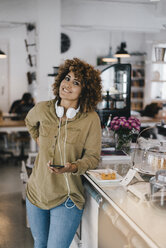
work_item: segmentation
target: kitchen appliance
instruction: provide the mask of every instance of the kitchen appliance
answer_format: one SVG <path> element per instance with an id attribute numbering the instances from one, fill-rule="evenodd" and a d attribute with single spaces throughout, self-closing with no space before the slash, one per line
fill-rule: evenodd
<path id="1" fill-rule="evenodd" d="M 129 117 L 130 115 L 130 102 L 131 80 L 131 65 L 129 64 L 122 64 L 118 63 L 107 66 L 109 65 L 103 66 L 98 66 L 97 69 L 101 70 L 102 88 L 102 102 L 98 104 L 97 109 L 97 111 L 100 117 L 102 125 L 105 126 L 107 122 L 110 115 L 113 117 L 116 116 L 124 116 Z"/>
<path id="2" fill-rule="evenodd" d="M 150 182 L 150 187 L 151 191 L 150 196 L 150 201 L 154 206 L 165 210 L 166 208 L 166 170 L 161 170 L 157 171 L 155 176 L 151 178 L 149 182 Z"/>

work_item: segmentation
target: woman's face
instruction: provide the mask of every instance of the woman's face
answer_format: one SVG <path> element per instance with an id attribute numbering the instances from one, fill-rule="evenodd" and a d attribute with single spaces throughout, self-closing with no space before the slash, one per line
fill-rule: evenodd
<path id="1" fill-rule="evenodd" d="M 81 83 L 75 76 L 73 72 L 71 70 L 65 77 L 62 81 L 60 85 L 59 92 L 60 97 L 62 100 L 66 100 L 71 101 L 74 103 L 72 104 L 77 104 L 81 93 L 82 88 Z"/>

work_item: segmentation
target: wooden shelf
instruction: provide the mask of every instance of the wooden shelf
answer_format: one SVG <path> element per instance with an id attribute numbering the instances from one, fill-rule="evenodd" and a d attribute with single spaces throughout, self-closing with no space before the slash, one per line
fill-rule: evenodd
<path id="1" fill-rule="evenodd" d="M 130 79 L 135 81 L 136 80 L 144 80 L 144 77 L 133 77 Z"/>
<path id="2" fill-rule="evenodd" d="M 162 83 L 166 83 L 166 80 L 151 80 L 151 82 Z"/>
<path id="3" fill-rule="evenodd" d="M 130 64 L 132 65 L 132 70 L 138 70 L 136 69 L 143 70 L 144 70 L 144 65 L 134 65 Z"/>
<path id="4" fill-rule="evenodd" d="M 155 99 L 157 98 L 152 99 L 154 98 L 150 99 L 154 102 L 166 102 L 166 99 Z"/>
<path id="5" fill-rule="evenodd" d="M 143 98 L 131 98 L 131 103 L 138 103 L 143 102 Z"/>
<path id="6" fill-rule="evenodd" d="M 152 61 L 152 64 L 158 64 L 162 65 L 160 64 L 166 65 L 166 62 L 164 61 L 159 61 L 155 62 L 157 61 Z"/>
<path id="7" fill-rule="evenodd" d="M 142 110 L 143 108 L 144 98 L 144 94 L 145 76 L 145 56 L 144 54 L 140 54 L 140 55 L 136 57 L 139 59 L 135 59 L 131 60 L 132 69 L 131 78 L 131 110 Z"/>
<path id="8" fill-rule="evenodd" d="M 139 111 L 143 109 L 140 107 L 132 107 L 132 110 Z"/>
<path id="9" fill-rule="evenodd" d="M 131 86 L 131 92 L 143 92 L 144 91 L 144 87 L 138 86 Z"/>

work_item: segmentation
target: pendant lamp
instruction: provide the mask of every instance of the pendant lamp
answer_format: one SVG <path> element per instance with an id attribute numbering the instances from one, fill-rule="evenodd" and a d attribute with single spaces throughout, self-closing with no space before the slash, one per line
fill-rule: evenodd
<path id="1" fill-rule="evenodd" d="M 0 60 L 2 58 L 6 58 L 7 57 L 5 53 L 1 50 L 0 51 Z"/>
<path id="2" fill-rule="evenodd" d="M 114 56 L 118 58 L 125 58 L 130 57 L 129 53 L 125 50 L 126 46 L 126 42 L 121 42 L 121 44 L 116 53 Z"/>
<path id="3" fill-rule="evenodd" d="M 117 62 L 117 58 L 115 58 L 112 54 L 112 47 L 110 47 L 109 50 L 109 54 L 101 59 L 103 60 L 101 61 L 105 62 L 110 63 L 108 62 L 116 63 Z"/>

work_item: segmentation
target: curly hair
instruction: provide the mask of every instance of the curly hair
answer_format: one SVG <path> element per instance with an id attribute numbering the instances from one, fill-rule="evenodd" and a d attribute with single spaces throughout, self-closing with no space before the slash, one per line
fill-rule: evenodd
<path id="1" fill-rule="evenodd" d="M 60 85 L 62 81 L 69 72 L 72 71 L 79 82 L 81 82 L 82 89 L 81 94 L 79 99 L 80 111 L 83 112 L 88 112 L 96 109 L 97 104 L 102 100 L 102 87 L 101 82 L 100 71 L 95 69 L 94 68 L 93 66 L 77 58 L 72 58 L 74 59 L 67 59 L 64 64 L 60 65 L 56 79 L 55 77 L 55 82 L 53 85 L 53 92 L 56 97 L 57 100 L 60 101 L 59 91 Z"/>

